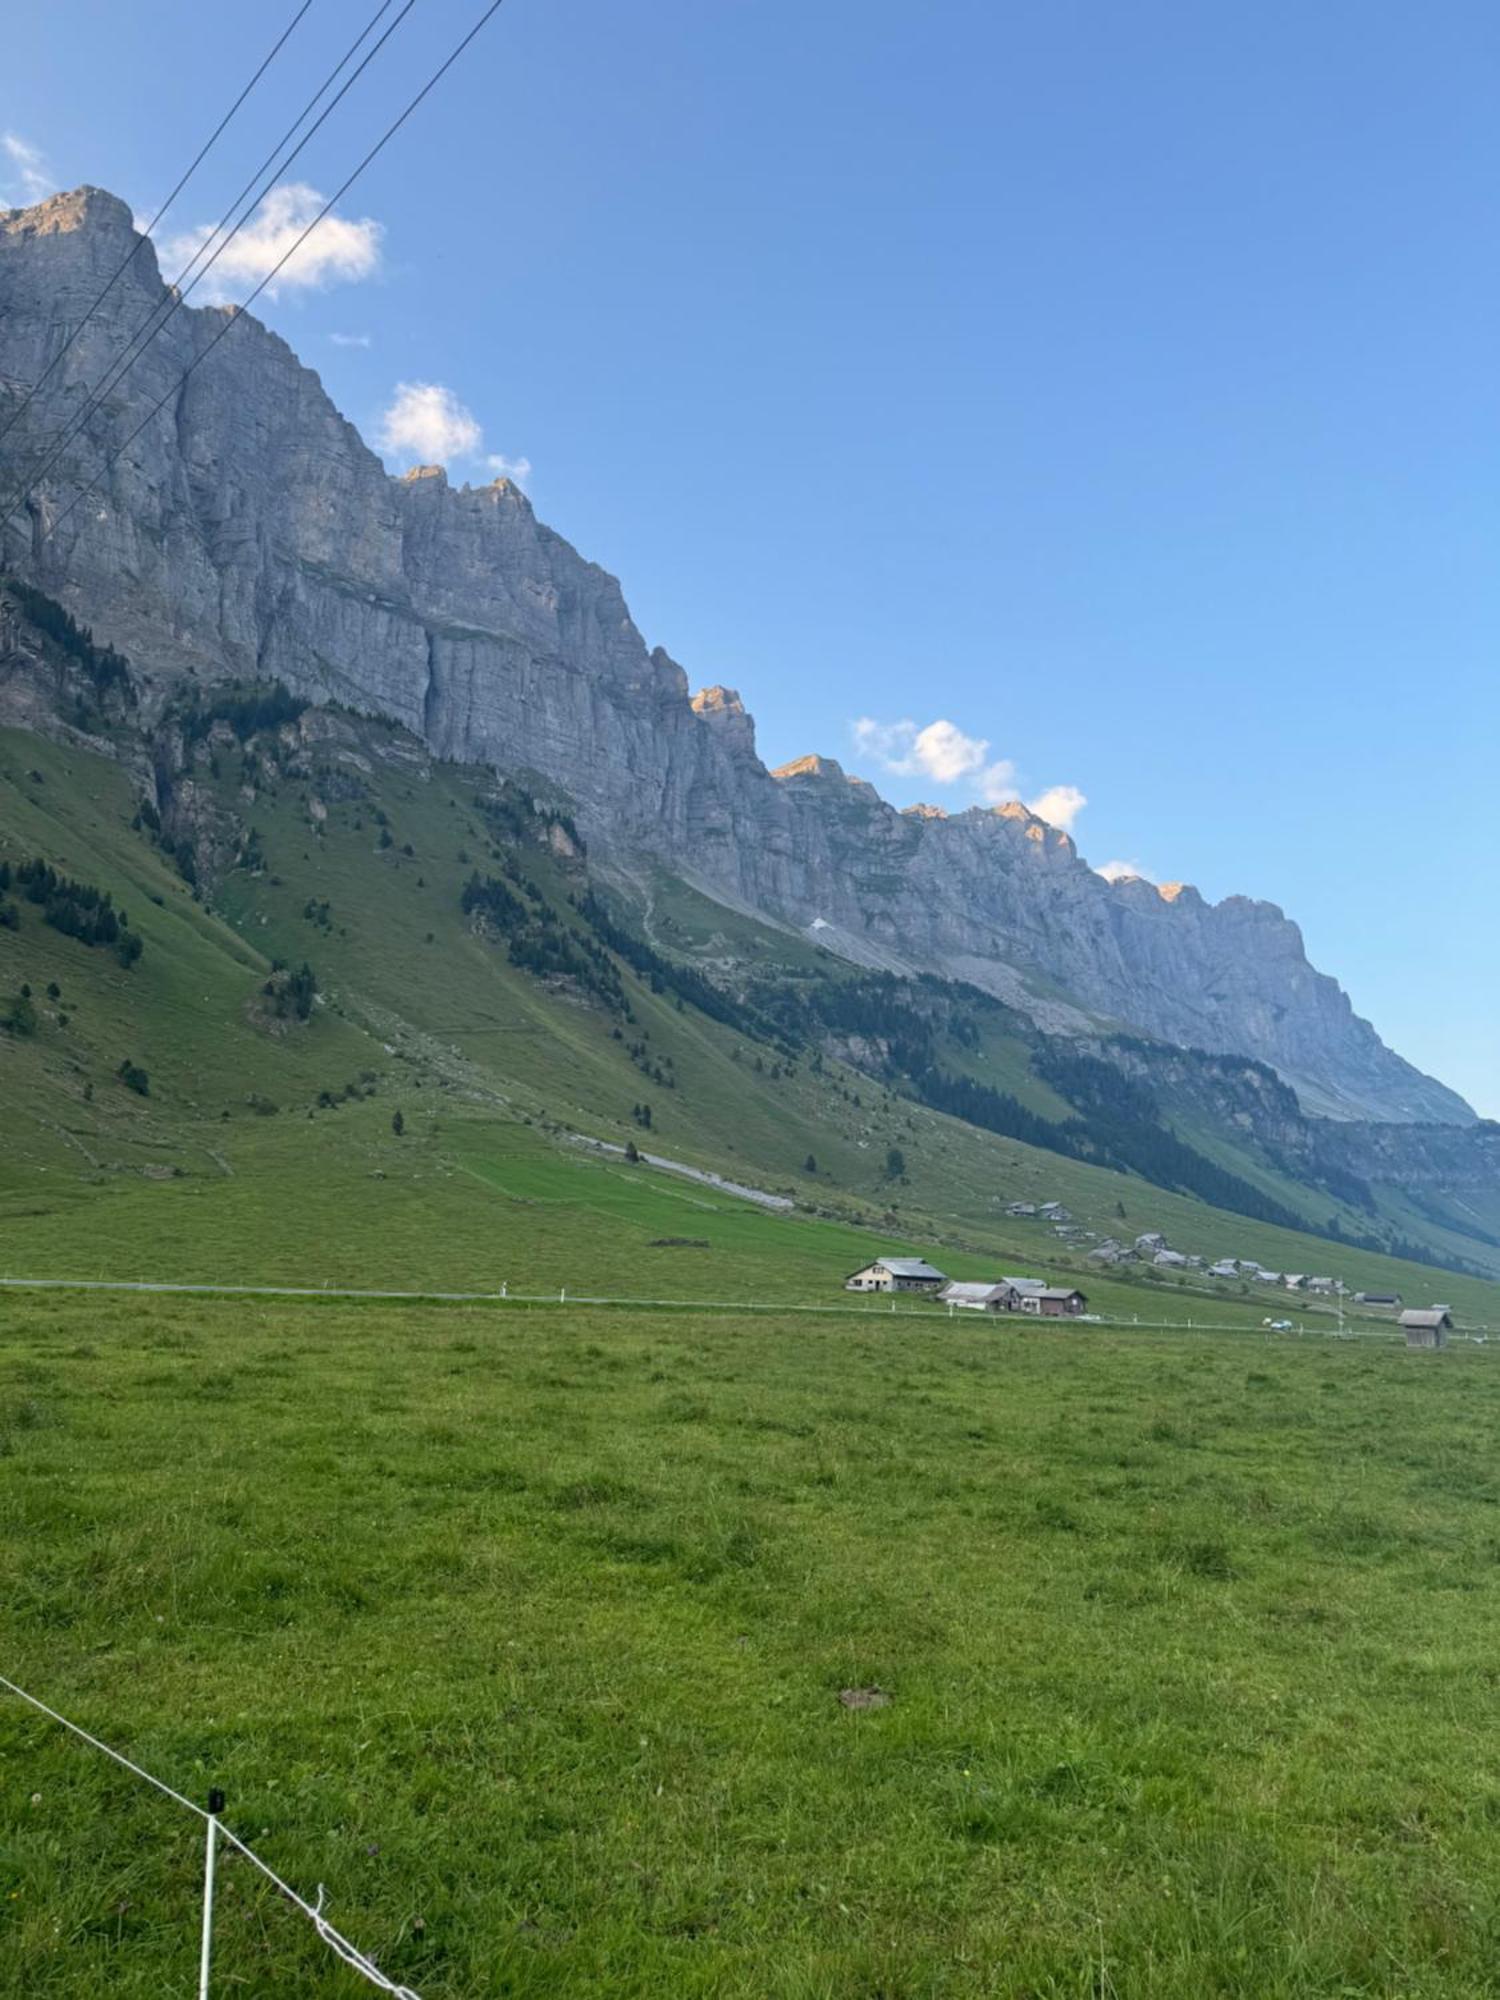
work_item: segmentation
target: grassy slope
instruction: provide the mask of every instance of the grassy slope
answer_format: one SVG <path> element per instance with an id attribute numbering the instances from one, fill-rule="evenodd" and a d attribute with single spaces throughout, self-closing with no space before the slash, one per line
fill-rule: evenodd
<path id="1" fill-rule="evenodd" d="M 391 846 L 379 848 L 372 800 L 321 803 L 319 784 L 286 779 L 243 810 L 261 833 L 266 869 L 226 876 L 210 917 L 129 821 L 134 801 L 117 766 L 16 733 L 0 736 L 0 831 L 13 854 L 39 850 L 57 865 L 114 889 L 148 946 L 132 971 L 49 930 L 25 904 L 20 934 L 0 930 L 0 991 L 59 980 L 68 1027 L 48 1016 L 32 1041 L 0 1040 L 11 1121 L 0 1186 L 5 1265 L 40 1272 L 484 1286 L 492 1277 L 657 1296 L 721 1297 L 729 1280 L 763 1297 L 829 1298 L 843 1270 L 892 1242 L 937 1242 L 957 1276 L 1015 1268 L 1080 1276 L 1087 1267 L 1043 1229 L 1003 1217 L 1010 1199 L 1065 1199 L 1084 1223 L 1118 1234 L 1163 1227 L 1181 1247 L 1301 1269 L 1338 1268 L 1351 1283 L 1449 1297 L 1472 1322 L 1500 1318 L 1490 1287 L 1301 1238 L 970 1128 L 899 1099 L 837 1066 L 773 1078 L 770 1055 L 628 976 L 640 1033 L 673 1058 L 679 1088 L 664 1091 L 639 1073 L 601 1011 L 559 998 L 468 927 L 457 894 L 472 865 L 496 867 L 469 773 L 408 761 L 376 766 L 370 781 L 390 822 Z M 797 1195 L 835 1218 L 785 1222 L 651 1175 L 640 1216 L 623 1216 L 623 1173 L 556 1146 L 562 1132 L 642 1138 L 629 1113 L 642 1097 L 653 1103 L 653 1149 Z M 661 943 L 712 955 L 716 938 L 787 965 L 813 959 L 812 949 L 659 884 L 650 920 Z M 272 1036 L 249 1018 L 272 955 L 316 965 L 325 1000 L 309 1025 Z M 1101 1279 L 1084 1279 L 1100 1310 L 1176 1316 L 1208 1310 L 1196 1294 Z M 317 1096 L 371 1074 L 375 1097 L 307 1115 Z M 531 853 L 526 864 L 559 905 L 578 878 Z M 145 1063 L 154 1083 L 144 1102 L 113 1079 L 122 1056 Z M 648 1250 L 661 1235 L 709 1236 L 717 1255 Z M 1002 1034 L 985 1051 L 1008 1084 L 1017 1059 Z M 887 1146 L 900 1145 L 909 1171 L 898 1188 L 883 1174 Z M 302 915 L 310 895 L 330 905 L 328 929 Z M 1245 1317 L 1250 1295 L 1219 1300 L 1219 1316 Z M 256 1116 L 249 1096 L 275 1100 L 279 1116 Z M 410 1127 L 399 1143 L 388 1127 L 398 1105 Z M 218 791 L 236 805 L 236 775 L 225 771 Z"/>
<path id="2" fill-rule="evenodd" d="M 299 1886 L 327 1882 L 336 1921 L 429 2000 L 512 1994 L 883 1996 L 1291 2000 L 1338 1993 L 1429 2000 L 1494 1991 L 1500 1801 L 1493 1779 L 1494 1435 L 1500 1384 L 1489 1353 L 1070 1332 L 957 1323 L 929 1342 L 899 1323 L 753 1325 L 741 1320 L 46 1299 L 0 1301 L 0 1486 L 12 1534 L 0 1547 L 5 1669 L 190 1793 L 225 1784 L 232 1823 Z M 46 2000 L 187 1992 L 194 1962 L 200 1844 L 192 1822 L 13 1702 L 1 1702 L 0 1989 Z M 226 1992 L 364 1992 L 241 1866 L 228 1866 L 221 1891 L 217 1975 Z M 873 1684 L 891 1705 L 849 1714 L 837 1691 Z"/>

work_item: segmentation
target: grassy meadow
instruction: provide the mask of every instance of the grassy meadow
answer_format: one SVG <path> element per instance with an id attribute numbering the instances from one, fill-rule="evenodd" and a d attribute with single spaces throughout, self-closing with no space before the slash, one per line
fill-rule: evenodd
<path id="1" fill-rule="evenodd" d="M 193 1796 L 224 1785 L 230 1823 L 299 1888 L 326 1882 L 334 1921 L 426 2000 L 501 1995 L 1026 1996 L 1030 1998 L 1494 1994 L 1500 1923 L 1495 1634 L 1500 1548 L 1493 1455 L 1500 1377 L 1486 1348 L 1414 1356 L 1395 1345 L 914 1320 L 828 1320 L 16 1295 L 0 1298 L 0 1597 L 5 1671 Z M 0 1991 L 35 1996 L 191 1994 L 202 1843 L 195 1822 L 13 1700 L 0 1700 Z M 241 1862 L 222 1872 L 216 1990 L 251 1995 L 368 1991 Z M 846 1709 L 846 1690 L 880 1689 L 885 1705 Z"/>
<path id="2" fill-rule="evenodd" d="M 1246 1283 L 1092 1270 L 1084 1252 L 1006 1205 L 1062 1198 L 1082 1225 L 1452 1303 L 1465 1334 L 1500 1324 L 1494 1284 L 1267 1224 L 941 1116 L 822 1051 L 793 1060 L 628 971 L 629 1022 L 516 966 L 461 907 L 469 871 L 505 862 L 479 775 L 431 763 L 389 733 L 326 718 L 327 752 L 305 769 L 224 750 L 197 770 L 205 812 L 245 808 L 260 853 L 199 899 L 144 830 L 122 766 L 18 732 L 0 732 L 0 857 L 33 856 L 111 892 L 145 945 L 134 967 L 49 926 L 29 902 L 0 931 L 0 1004 L 30 986 L 31 1020 L 0 1036 L 0 1276 L 512 1293 L 506 1306 L 0 1291 L 0 1669 L 193 1796 L 224 1786 L 231 1825 L 422 1999 L 679 1993 L 805 2000 L 1121 2000 L 1498 1994 L 1500 1782 L 1492 1781 L 1500 1484 L 1489 1469 L 1500 1391 L 1489 1345 L 1410 1356 L 1374 1314 L 1335 1343 L 1329 1306 Z M 0 1695 L 0 1995 L 171 2000 L 195 1991 L 199 1826 L 10 1697 Z M 254 1996 L 368 1991 L 242 1862 L 223 1869 L 216 1992 Z M 884 1250 L 920 1250 L 960 1279 L 1016 1272 L 1081 1283 L 1109 1325 L 1055 1327 L 847 1297 L 841 1278 Z M 813 949 L 662 880 L 644 888 L 643 926 L 683 961 L 807 973 Z M 962 1052 L 966 1072 L 1061 1113 L 1003 1020 Z M 579 1143 L 623 1141 L 796 1198 L 781 1214 Z M 307 958 L 318 979 L 307 1020 L 271 1016 L 266 978 Z M 577 865 L 528 843 L 537 896 L 570 910 Z M 1321 1227 L 1332 1199 L 1258 1166 L 1267 1193 Z M 1291 1317 L 1310 1337 L 1267 1338 L 1268 1315 Z"/>

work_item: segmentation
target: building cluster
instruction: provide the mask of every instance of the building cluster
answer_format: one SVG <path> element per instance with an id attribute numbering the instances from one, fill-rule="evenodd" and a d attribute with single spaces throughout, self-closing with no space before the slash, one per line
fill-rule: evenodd
<path id="1" fill-rule="evenodd" d="M 1086 1295 L 1078 1288 L 1050 1286 L 1039 1280 L 1011 1276 L 992 1281 L 956 1281 L 945 1286 L 938 1294 L 939 1301 L 952 1307 L 987 1312 L 1016 1312 L 1038 1317 L 1083 1317 L 1087 1304 Z"/>
<path id="2" fill-rule="evenodd" d="M 1042 1280 L 1014 1275 L 979 1281 L 953 1280 L 927 1260 L 916 1257 L 879 1257 L 844 1279 L 846 1291 L 887 1294 L 916 1292 L 951 1308 L 988 1313 L 1014 1313 L 1041 1318 L 1078 1318 L 1086 1316 L 1087 1296 L 1077 1287 L 1051 1285 Z M 1145 1232 L 1127 1246 L 1108 1238 L 1089 1254 L 1102 1265 L 1147 1261 L 1158 1269 L 1192 1269 L 1214 1279 L 1249 1280 L 1297 1293 L 1345 1297 L 1344 1283 L 1329 1277 L 1271 1271 L 1253 1260 L 1225 1257 L 1209 1265 L 1202 1257 L 1174 1251 L 1160 1232 Z M 1398 1293 L 1363 1291 L 1352 1295 L 1358 1305 L 1389 1309 L 1397 1314 L 1409 1348 L 1443 1348 L 1453 1324 L 1450 1306 L 1404 1310 Z M 1012 1204 L 1011 1213 L 1038 1213 L 1059 1205 Z M 1272 1327 L 1290 1327 L 1291 1321 L 1266 1321 Z"/>
<path id="3" fill-rule="evenodd" d="M 988 1281 L 951 1281 L 926 1259 L 884 1256 L 851 1274 L 844 1282 L 846 1290 L 870 1293 L 917 1293 L 929 1295 L 953 1308 L 995 1313 L 1014 1312 L 1036 1317 L 1080 1317 L 1086 1312 L 1086 1294 L 1074 1287 L 1052 1286 L 1041 1280 L 1011 1275 Z"/>
<path id="4" fill-rule="evenodd" d="M 1182 1252 L 1171 1247 L 1162 1232 L 1144 1232 L 1128 1244 L 1106 1237 L 1087 1255 L 1103 1267 L 1145 1263 L 1159 1270 L 1193 1272 L 1218 1281 L 1249 1281 L 1295 1292 L 1336 1296 L 1345 1290 L 1342 1283 L 1332 1277 L 1270 1270 L 1251 1258 L 1222 1257 L 1210 1262 L 1200 1255 Z"/>
<path id="5" fill-rule="evenodd" d="M 1071 1224 L 1073 1218 L 1070 1210 L 1062 1202 L 1054 1201 L 1035 1203 L 1016 1201 L 1007 1205 L 1005 1213 L 1012 1218 L 1039 1220 L 1057 1227 L 1064 1227 Z"/>

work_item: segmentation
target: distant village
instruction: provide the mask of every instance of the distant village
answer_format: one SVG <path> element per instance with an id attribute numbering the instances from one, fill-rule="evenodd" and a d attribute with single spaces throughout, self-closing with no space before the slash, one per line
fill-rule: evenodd
<path id="1" fill-rule="evenodd" d="M 1254 1260 L 1227 1256 L 1211 1263 L 1204 1257 L 1171 1249 L 1163 1232 L 1143 1232 L 1128 1244 L 1075 1225 L 1070 1211 L 1060 1202 L 1031 1203 L 1017 1200 L 1004 1209 L 1008 1217 L 1046 1222 L 1061 1240 L 1092 1243 L 1086 1257 L 1103 1269 L 1146 1263 L 1160 1270 L 1193 1271 L 1217 1280 L 1249 1280 L 1294 1291 L 1338 1295 L 1346 1289 L 1332 1277 L 1269 1270 Z M 1395 1296 L 1358 1295 L 1362 1302 L 1398 1306 L 1402 1302 Z"/>
<path id="2" fill-rule="evenodd" d="M 1104 1271 L 1139 1264 L 1169 1272 L 1191 1272 L 1203 1278 L 1260 1285 L 1282 1292 L 1326 1297 L 1395 1315 L 1412 1348 L 1443 1347 L 1453 1324 L 1451 1308 L 1443 1304 L 1407 1310 L 1398 1292 L 1350 1291 L 1341 1281 L 1329 1276 L 1270 1270 L 1251 1258 L 1224 1257 L 1215 1261 L 1171 1248 L 1162 1232 L 1148 1230 L 1126 1243 L 1077 1227 L 1064 1203 L 1017 1201 L 1006 1206 L 1007 1216 L 1046 1223 L 1060 1239 L 1093 1244 L 1085 1255 Z M 855 1293 L 922 1294 L 954 1309 L 992 1313 L 1015 1313 L 1040 1318 L 1099 1319 L 1087 1311 L 1087 1296 L 1079 1287 L 1054 1285 L 1040 1279 L 1011 1275 L 985 1281 L 953 1281 L 926 1259 L 892 1255 L 876 1259 L 844 1279 L 844 1289 Z M 1266 1319 L 1268 1327 L 1290 1329 L 1291 1321 Z"/>

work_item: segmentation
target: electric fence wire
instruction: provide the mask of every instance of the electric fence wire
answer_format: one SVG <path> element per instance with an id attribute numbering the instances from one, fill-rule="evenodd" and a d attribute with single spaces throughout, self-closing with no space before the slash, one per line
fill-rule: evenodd
<path id="1" fill-rule="evenodd" d="M 312 1923 L 323 1942 L 344 1962 L 392 2000 L 421 2000 L 412 1988 L 390 1979 L 370 1958 L 334 1927 L 323 1913 L 326 1891 L 319 1883 L 314 1903 L 309 1903 L 242 1840 L 219 1821 L 217 1834 L 245 1858 Z M 4 1675 L 0 1675 L 0 1686 L 203 1821 L 215 1817 L 180 1792 Z"/>

